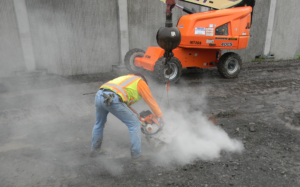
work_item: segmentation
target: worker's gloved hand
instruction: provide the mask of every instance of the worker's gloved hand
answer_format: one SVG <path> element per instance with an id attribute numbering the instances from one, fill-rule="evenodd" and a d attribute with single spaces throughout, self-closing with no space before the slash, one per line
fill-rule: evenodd
<path id="1" fill-rule="evenodd" d="M 158 121 L 162 129 L 164 127 L 165 123 L 165 121 L 163 117 L 159 117 L 161 118 L 158 118 Z"/>

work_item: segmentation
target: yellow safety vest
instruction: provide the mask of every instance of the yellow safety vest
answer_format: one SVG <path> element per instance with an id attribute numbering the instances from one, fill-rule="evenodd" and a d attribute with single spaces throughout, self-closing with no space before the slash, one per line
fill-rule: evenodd
<path id="1" fill-rule="evenodd" d="M 134 75 L 125 75 L 127 76 L 122 76 L 112 80 L 104 84 L 99 88 L 111 90 L 121 97 L 122 101 L 126 103 L 128 106 L 140 100 L 141 100 L 142 96 L 138 94 L 137 87 L 138 81 L 142 79 L 138 76 Z"/>

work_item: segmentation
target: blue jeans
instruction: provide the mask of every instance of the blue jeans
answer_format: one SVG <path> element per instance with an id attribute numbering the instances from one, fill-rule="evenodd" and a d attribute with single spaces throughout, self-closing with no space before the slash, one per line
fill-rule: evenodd
<path id="1" fill-rule="evenodd" d="M 100 150 L 103 137 L 103 131 L 107 118 L 108 113 L 110 112 L 124 123 L 125 123 L 128 128 L 130 137 L 131 145 L 131 155 L 133 158 L 137 158 L 141 156 L 141 125 L 139 120 L 135 114 L 130 110 L 126 104 L 120 101 L 118 95 L 112 92 L 100 90 L 96 94 L 95 98 L 96 118 L 96 122 L 93 129 L 92 136 L 92 150 Z M 102 95 L 103 93 L 107 94 L 114 94 L 115 96 L 109 106 L 106 106 L 104 102 L 104 98 Z"/>

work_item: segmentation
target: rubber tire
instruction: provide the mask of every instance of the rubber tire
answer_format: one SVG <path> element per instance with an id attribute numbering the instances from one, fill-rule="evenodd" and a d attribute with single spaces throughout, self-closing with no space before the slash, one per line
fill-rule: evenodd
<path id="1" fill-rule="evenodd" d="M 235 53 L 229 52 L 231 53 L 226 53 L 223 55 L 221 57 L 217 66 L 219 74 L 225 78 L 233 78 L 237 77 L 240 72 L 242 68 L 242 61 L 239 55 Z M 230 70 L 228 66 L 228 63 L 232 61 L 233 60 L 234 60 L 236 64 L 235 65 L 234 71 L 230 72 Z"/>
<path id="2" fill-rule="evenodd" d="M 163 63 L 165 62 L 165 58 L 163 57 L 162 57 L 158 59 L 154 67 L 154 72 L 156 76 L 157 76 L 160 81 L 161 82 L 166 83 L 168 80 L 165 76 L 166 76 Z M 170 65 L 173 65 L 173 67 L 177 68 L 177 74 L 171 80 L 170 78 L 169 81 L 174 83 L 178 81 L 179 80 L 182 73 L 182 67 L 181 63 L 176 57 L 172 57 L 170 61 L 169 60 Z"/>
<path id="3" fill-rule="evenodd" d="M 145 53 L 146 52 L 141 49 L 135 48 L 130 50 L 126 53 L 124 60 L 125 65 L 126 69 L 130 71 L 130 72 L 137 73 L 141 71 L 143 69 L 134 65 L 134 59 L 137 57 L 143 57 Z"/>

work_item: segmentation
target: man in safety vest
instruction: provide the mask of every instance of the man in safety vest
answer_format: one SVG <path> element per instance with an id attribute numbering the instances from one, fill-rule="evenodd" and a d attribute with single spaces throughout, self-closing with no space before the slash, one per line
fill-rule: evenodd
<path id="1" fill-rule="evenodd" d="M 108 113 L 110 112 L 124 123 L 125 123 L 128 128 L 130 136 L 131 146 L 131 155 L 133 159 L 141 158 L 141 124 L 138 117 L 139 115 L 135 110 L 130 107 L 132 104 L 142 99 L 143 98 L 144 100 L 161 123 L 164 123 L 164 121 L 162 113 L 156 102 L 152 96 L 146 79 L 142 74 L 131 74 L 123 76 L 114 79 L 102 85 L 97 93 L 95 97 L 96 117 L 96 122 L 93 129 L 92 138 L 92 151 L 90 156 L 93 157 L 98 154 L 100 150 L 103 137 L 103 132 L 104 126 L 106 122 Z"/>

